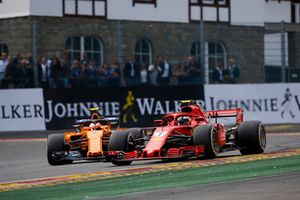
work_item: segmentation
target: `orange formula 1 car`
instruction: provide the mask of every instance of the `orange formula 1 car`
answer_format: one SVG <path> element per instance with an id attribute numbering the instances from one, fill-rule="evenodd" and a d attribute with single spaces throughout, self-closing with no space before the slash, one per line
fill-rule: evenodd
<path id="1" fill-rule="evenodd" d="M 139 160 L 162 159 L 178 159 L 204 156 L 208 158 L 214 158 L 220 153 L 234 150 L 238 150 L 243 154 L 252 154 L 263 153 L 266 146 L 266 133 L 263 124 L 259 121 L 243 121 L 243 111 L 240 109 L 206 111 L 192 100 L 183 101 L 179 112 L 168 114 L 160 120 L 155 120 L 156 127 L 144 128 L 137 128 L 125 130 L 120 132 L 112 133 L 109 142 L 108 148 L 110 158 L 113 164 L 118 165 L 129 165 L 132 161 Z M 217 119 L 222 117 L 234 117 L 235 121 L 233 126 L 227 127 L 222 123 L 218 123 Z"/>
<path id="2" fill-rule="evenodd" d="M 109 139 L 112 133 L 112 129 L 118 124 L 118 118 L 112 117 L 104 117 L 99 115 L 98 108 L 90 108 L 91 114 L 90 119 L 85 119 L 77 120 L 74 126 L 74 131 L 70 132 L 66 132 L 63 134 L 52 134 L 48 136 L 47 145 L 47 151 L 48 163 L 51 165 L 57 165 L 62 164 L 71 163 L 75 160 L 88 160 L 92 159 L 99 160 L 105 160 L 105 156 L 107 152 L 107 148 Z"/>

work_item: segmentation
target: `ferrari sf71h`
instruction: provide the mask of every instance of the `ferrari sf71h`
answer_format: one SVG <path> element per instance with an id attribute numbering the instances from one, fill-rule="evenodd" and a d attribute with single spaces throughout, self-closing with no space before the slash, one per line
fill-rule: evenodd
<path id="1" fill-rule="evenodd" d="M 182 101 L 180 112 L 165 115 L 161 120 L 154 120 L 156 127 L 146 128 L 133 128 L 126 130 L 113 132 L 110 137 L 108 145 L 108 158 L 114 165 L 129 165 L 132 161 L 139 160 L 162 159 L 174 159 L 204 156 L 208 158 L 214 158 L 220 153 L 233 150 L 239 150 L 243 155 L 250 154 L 256 154 L 263 153 L 266 146 L 266 133 L 263 124 L 259 121 L 243 121 L 243 113 L 242 109 L 207 111 L 190 99 L 189 101 Z M 217 119 L 223 117 L 235 117 L 234 125 L 227 129 L 224 124 L 217 122 Z"/>

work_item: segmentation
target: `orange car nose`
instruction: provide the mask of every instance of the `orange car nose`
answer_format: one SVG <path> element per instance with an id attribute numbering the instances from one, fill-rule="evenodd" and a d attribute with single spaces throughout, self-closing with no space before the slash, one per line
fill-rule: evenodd
<path id="1" fill-rule="evenodd" d="M 102 141 L 103 131 L 101 130 L 97 131 L 89 131 L 87 132 L 88 144 L 88 150 L 87 155 L 88 157 L 103 156 Z"/>

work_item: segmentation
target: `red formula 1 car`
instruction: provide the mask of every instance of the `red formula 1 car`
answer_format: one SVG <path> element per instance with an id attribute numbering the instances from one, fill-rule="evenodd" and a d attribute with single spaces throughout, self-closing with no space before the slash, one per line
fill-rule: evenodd
<path id="1" fill-rule="evenodd" d="M 207 112 L 202 107 L 191 100 L 186 101 L 182 101 L 180 112 L 165 115 L 161 120 L 154 120 L 156 127 L 148 128 L 132 128 L 127 130 L 115 132 L 111 135 L 108 146 L 108 154 L 113 164 L 118 165 L 129 165 L 132 161 L 139 160 L 184 158 L 204 156 L 208 158 L 214 158 L 220 153 L 233 150 L 239 150 L 243 155 L 248 154 L 254 154 L 263 153 L 266 146 L 266 133 L 263 124 L 259 121 L 247 121 L 243 122 L 243 112 L 241 109 L 221 110 Z M 217 123 L 217 119 L 222 117 L 235 117 L 235 124 L 231 127 L 227 129 L 223 123 Z M 215 121 L 211 123 L 213 117 Z"/>

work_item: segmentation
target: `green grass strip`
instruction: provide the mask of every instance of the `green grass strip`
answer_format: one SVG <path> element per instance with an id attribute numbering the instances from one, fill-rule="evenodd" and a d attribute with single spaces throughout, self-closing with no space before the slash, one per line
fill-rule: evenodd
<path id="1" fill-rule="evenodd" d="M 20 199 L 25 200 L 40 199 L 49 199 L 62 200 L 69 199 L 76 200 L 105 197 L 111 196 L 151 190 L 201 185 L 205 184 L 222 182 L 274 175 L 300 171 L 300 156 L 293 156 L 289 157 L 280 158 L 241 163 L 228 164 L 196 168 L 192 168 L 180 170 L 176 170 L 156 172 L 137 175 L 126 176 L 104 180 L 100 180 L 74 183 L 54 186 L 9 191 L 0 193 L 0 200 L 13 200 Z"/>

